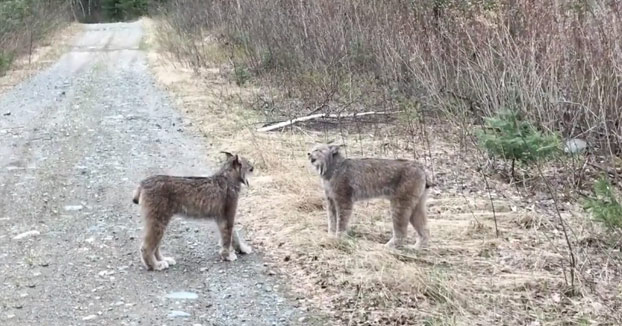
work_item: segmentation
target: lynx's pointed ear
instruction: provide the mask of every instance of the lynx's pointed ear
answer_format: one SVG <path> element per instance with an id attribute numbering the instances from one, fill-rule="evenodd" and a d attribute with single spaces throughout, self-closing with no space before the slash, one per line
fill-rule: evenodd
<path id="1" fill-rule="evenodd" d="M 340 144 L 342 145 L 330 145 L 329 148 L 330 152 L 333 156 L 339 153 L 341 148 L 347 146 L 344 144 Z"/>
<path id="2" fill-rule="evenodd" d="M 242 165 L 237 154 L 236 154 L 233 159 L 233 165 L 236 166 L 240 166 Z"/>
<path id="3" fill-rule="evenodd" d="M 230 153 L 225 151 L 221 151 L 221 153 L 225 154 L 227 158 L 228 159 L 234 156 L 233 155 L 233 154 Z"/>

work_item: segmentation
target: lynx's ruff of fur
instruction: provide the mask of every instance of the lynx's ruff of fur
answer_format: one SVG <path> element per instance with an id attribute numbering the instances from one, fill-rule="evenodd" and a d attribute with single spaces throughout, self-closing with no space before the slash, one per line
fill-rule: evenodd
<path id="1" fill-rule="evenodd" d="M 143 241 L 140 248 L 142 263 L 150 270 L 163 270 L 176 263 L 172 257 L 163 257 L 160 252 L 160 243 L 167 226 L 174 215 L 178 215 L 190 218 L 211 219 L 215 220 L 221 235 L 220 243 L 222 247 L 219 253 L 224 260 L 232 261 L 238 258 L 232 249 L 245 254 L 253 252 L 251 247 L 244 243 L 234 228 L 234 223 L 240 190 L 242 183 L 248 185 L 247 177 L 253 172 L 253 166 L 244 158 L 224 152 L 228 157 L 218 172 L 208 177 L 184 177 L 161 175 L 152 176 L 141 181 L 134 193 L 133 202 L 140 205 L 145 224 L 145 231 Z"/>
<path id="2" fill-rule="evenodd" d="M 416 249 L 427 246 L 430 238 L 429 230 L 427 226 L 426 203 L 428 189 L 431 185 L 427 177 L 425 170 L 412 161 L 401 160 L 369 158 L 347 159 L 340 154 L 340 146 L 324 144 L 318 144 L 306 155 L 321 177 L 327 204 L 328 226 L 329 232 L 339 235 L 347 230 L 351 215 L 354 202 L 382 197 L 390 200 L 392 212 L 393 236 L 386 245 L 398 248 L 402 247 L 406 238 L 409 223 L 413 225 L 419 236 L 415 245 Z"/>

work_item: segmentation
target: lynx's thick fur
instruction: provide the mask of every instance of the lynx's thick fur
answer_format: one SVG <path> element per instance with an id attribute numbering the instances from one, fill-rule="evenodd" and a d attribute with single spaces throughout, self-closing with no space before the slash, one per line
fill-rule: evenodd
<path id="1" fill-rule="evenodd" d="M 415 245 L 416 249 L 427 246 L 429 241 L 429 230 L 427 226 L 426 203 L 428 189 L 431 185 L 427 177 L 425 170 L 412 161 L 401 160 L 369 158 L 347 159 L 340 152 L 340 146 L 324 144 L 318 144 L 306 155 L 321 177 L 327 203 L 328 227 L 329 232 L 339 235 L 347 230 L 354 202 L 382 197 L 389 199 L 391 204 L 393 228 L 393 236 L 386 245 L 397 248 L 403 247 L 409 223 L 413 225 L 419 236 Z"/>
<path id="2" fill-rule="evenodd" d="M 238 258 L 232 248 L 241 253 L 247 254 L 252 252 L 251 247 L 244 243 L 234 228 L 234 223 L 240 190 L 242 182 L 248 186 L 247 178 L 253 171 L 253 167 L 246 159 L 224 152 L 228 156 L 219 171 L 210 177 L 185 177 L 162 175 L 153 176 L 142 180 L 134 193 L 133 202 L 140 205 L 145 224 L 144 238 L 140 248 L 141 258 L 148 270 L 163 270 L 176 263 L 172 257 L 163 257 L 160 252 L 160 244 L 167 226 L 174 215 L 178 215 L 190 218 L 211 219 L 215 220 L 221 235 L 221 246 L 220 255 L 224 260 L 232 261 Z"/>

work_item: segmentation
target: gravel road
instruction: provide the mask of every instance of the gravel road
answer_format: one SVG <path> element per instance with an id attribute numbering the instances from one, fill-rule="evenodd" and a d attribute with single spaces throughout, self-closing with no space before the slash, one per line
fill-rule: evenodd
<path id="1" fill-rule="evenodd" d="M 70 50 L 54 65 L 0 97 L 0 325 L 294 325 L 310 319 L 286 293 L 285 285 L 268 271 L 259 254 L 243 255 L 233 263 L 219 261 L 215 227 L 210 223 L 177 219 L 170 225 L 163 242 L 163 252 L 176 258 L 178 264 L 163 272 L 148 272 L 142 267 L 138 254 L 142 225 L 138 207 L 131 202 L 131 194 L 139 180 L 153 173 L 167 173 L 179 175 L 209 175 L 218 158 L 210 158 L 202 151 L 203 137 L 172 106 L 166 94 L 156 87 L 147 67 L 145 53 L 141 50 L 142 26 L 138 23 L 128 23 L 87 25 Z"/>

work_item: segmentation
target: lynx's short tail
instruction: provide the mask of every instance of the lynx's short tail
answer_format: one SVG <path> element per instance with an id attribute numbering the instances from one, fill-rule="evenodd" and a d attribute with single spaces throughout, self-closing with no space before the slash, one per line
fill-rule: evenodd
<path id="1" fill-rule="evenodd" d="M 139 186 L 134 190 L 133 197 L 133 203 L 138 204 L 139 204 L 139 200 L 141 192 L 141 187 Z"/>

